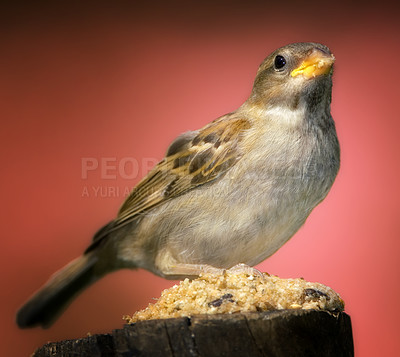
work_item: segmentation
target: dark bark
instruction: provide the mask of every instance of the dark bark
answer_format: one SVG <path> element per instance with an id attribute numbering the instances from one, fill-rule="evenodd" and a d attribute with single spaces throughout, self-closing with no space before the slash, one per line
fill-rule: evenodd
<path id="1" fill-rule="evenodd" d="M 90 336 L 82 339 L 48 343 L 36 351 L 34 357 L 78 356 L 105 357 L 121 356 L 176 357 L 211 357 L 236 356 L 245 357 L 318 356 L 331 357 L 354 356 L 352 332 L 350 317 L 344 313 L 333 314 L 325 311 L 305 310 L 283 310 L 279 311 L 217 315 L 200 315 L 189 318 L 180 318 L 145 321 L 130 325 L 125 325 L 123 329 L 114 330 L 111 334 Z"/>

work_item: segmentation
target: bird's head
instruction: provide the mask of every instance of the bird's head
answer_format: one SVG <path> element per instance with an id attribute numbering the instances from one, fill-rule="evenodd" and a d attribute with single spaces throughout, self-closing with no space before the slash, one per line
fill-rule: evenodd
<path id="1" fill-rule="evenodd" d="M 300 105 L 306 105 L 310 110 L 314 106 L 325 105 L 329 106 L 331 97 L 331 92 L 332 82 L 331 78 L 333 69 L 334 57 L 331 53 L 328 47 L 317 43 L 295 43 L 279 48 L 271 54 L 263 61 L 258 70 L 251 95 L 248 101 L 252 105 L 256 105 L 266 109 L 276 106 L 284 107 L 290 109 L 295 109 Z"/>

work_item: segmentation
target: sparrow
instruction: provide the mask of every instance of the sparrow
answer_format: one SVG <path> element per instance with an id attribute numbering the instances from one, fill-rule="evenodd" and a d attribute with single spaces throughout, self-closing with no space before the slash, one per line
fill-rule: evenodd
<path id="1" fill-rule="evenodd" d="M 245 264 L 251 267 L 263 261 L 279 249 L 305 222 L 310 213 L 327 195 L 339 170 L 340 152 L 335 126 L 330 111 L 334 56 L 326 46 L 316 43 L 294 43 L 277 49 L 264 60 L 258 69 L 250 96 L 237 110 L 222 116 L 198 130 L 183 133 L 171 143 L 164 158 L 140 181 L 122 205 L 116 218 L 98 231 L 84 253 L 52 276 L 49 280 L 17 313 L 17 324 L 22 328 L 37 326 L 49 327 L 78 293 L 108 273 L 125 268 L 135 269 L 142 268 L 167 279 L 193 278 L 205 272 L 218 272 Z"/>

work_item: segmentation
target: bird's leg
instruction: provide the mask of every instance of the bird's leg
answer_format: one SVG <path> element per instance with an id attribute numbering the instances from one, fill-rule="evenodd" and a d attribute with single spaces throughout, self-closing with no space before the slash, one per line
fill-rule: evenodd
<path id="1" fill-rule="evenodd" d="M 202 274 L 207 274 L 222 275 L 226 272 L 232 274 L 244 274 L 263 277 L 263 273 L 256 269 L 245 264 L 238 264 L 229 269 L 218 268 L 210 265 L 204 264 L 196 264 L 179 263 L 169 266 L 167 271 L 164 271 L 164 274 L 170 277 L 183 276 L 191 276 L 189 277 L 204 275 Z"/>
<path id="2" fill-rule="evenodd" d="M 226 272 L 233 274 L 244 274 L 263 277 L 263 274 L 258 270 L 245 264 L 238 264 L 228 269 L 216 267 L 208 264 L 200 264 L 182 263 L 176 260 L 168 250 L 164 250 L 158 256 L 156 260 L 156 264 L 158 268 L 158 274 L 168 279 L 181 279 L 187 277 L 194 278 L 204 274 L 222 275 Z"/>
<path id="3" fill-rule="evenodd" d="M 197 277 L 204 274 L 209 274 L 220 275 L 224 273 L 225 269 L 213 267 L 213 266 L 205 264 L 196 264 L 178 263 L 168 267 L 168 269 L 163 270 L 163 274 L 169 277 Z"/>

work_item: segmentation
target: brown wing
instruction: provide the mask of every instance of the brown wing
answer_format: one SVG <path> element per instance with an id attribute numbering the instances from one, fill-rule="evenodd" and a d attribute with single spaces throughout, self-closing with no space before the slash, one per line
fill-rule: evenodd
<path id="1" fill-rule="evenodd" d="M 242 154 L 238 144 L 241 140 L 244 131 L 251 127 L 248 119 L 235 118 L 232 114 L 228 114 L 209 124 L 199 131 L 185 133 L 180 136 L 171 144 L 164 159 L 145 177 L 139 183 L 133 190 L 122 206 L 114 223 L 118 226 L 133 219 L 136 215 L 201 185 L 216 179 L 225 173 L 241 158 Z"/>

